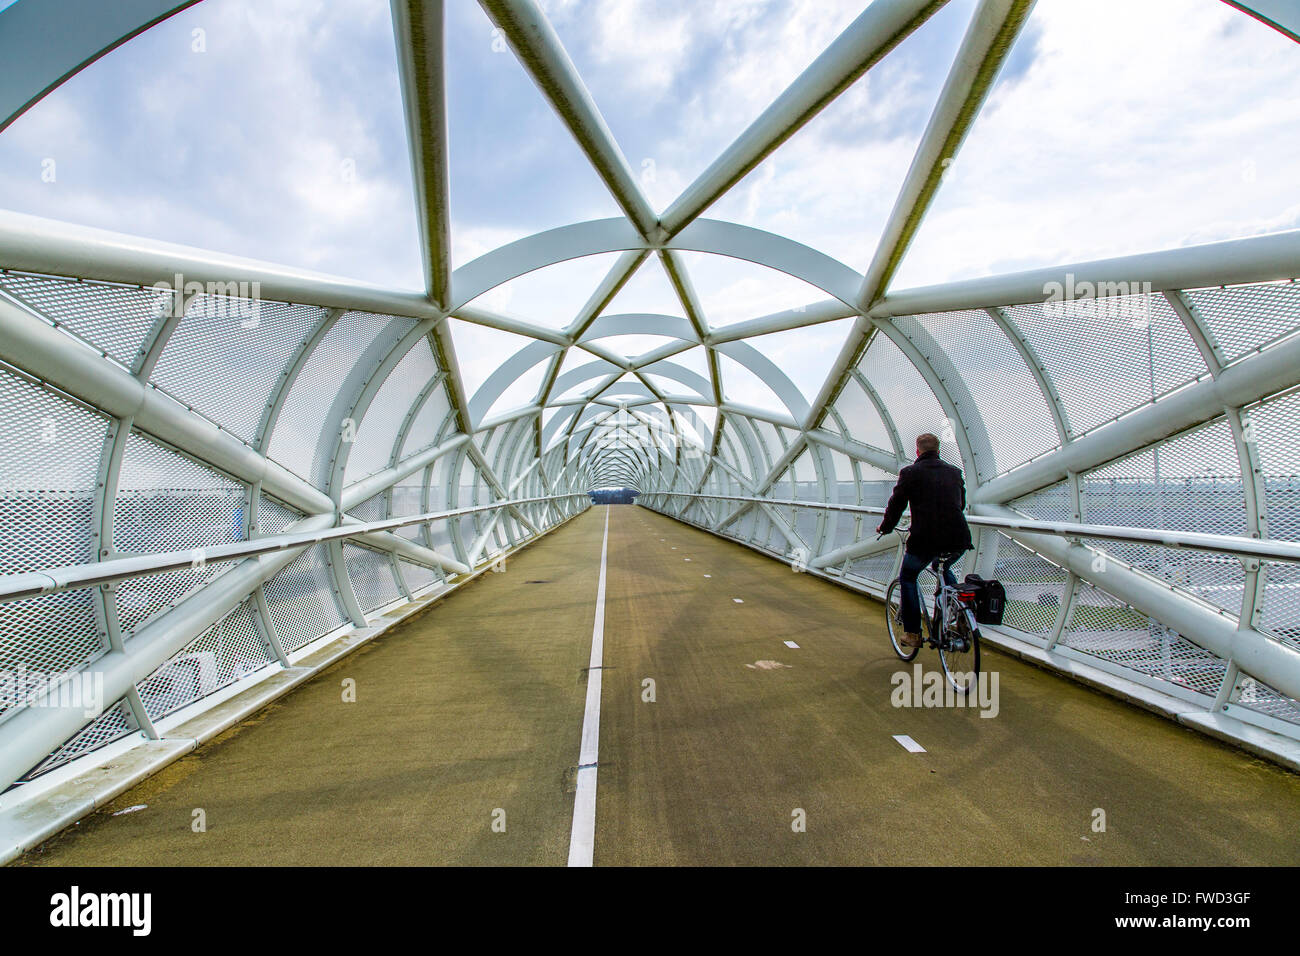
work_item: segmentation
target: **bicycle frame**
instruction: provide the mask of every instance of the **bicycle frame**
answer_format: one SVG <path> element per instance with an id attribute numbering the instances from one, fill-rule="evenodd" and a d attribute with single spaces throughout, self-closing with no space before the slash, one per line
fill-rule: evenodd
<path id="1" fill-rule="evenodd" d="M 930 569 L 936 578 L 931 640 L 935 646 L 943 646 L 951 632 L 955 630 L 957 613 L 967 613 L 972 632 L 976 626 L 972 612 L 962 598 L 960 586 L 949 585 L 944 578 L 944 571 L 950 569 L 959 557 L 947 561 L 937 558 L 931 562 Z"/>

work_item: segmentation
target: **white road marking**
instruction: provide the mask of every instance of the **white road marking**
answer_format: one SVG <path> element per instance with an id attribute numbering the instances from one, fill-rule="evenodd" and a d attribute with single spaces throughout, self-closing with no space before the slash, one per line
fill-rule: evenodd
<path id="1" fill-rule="evenodd" d="M 602 676 L 609 513 L 607 506 L 598 583 L 593 636 L 589 662 L 586 700 L 576 781 L 576 791 L 568 866 L 593 866 L 600 709 Z"/>
<path id="2" fill-rule="evenodd" d="M 918 744 L 908 735 L 893 735 L 893 739 L 906 749 L 909 753 L 926 753 L 925 749 Z"/>
<path id="3" fill-rule="evenodd" d="M 793 641 L 787 640 L 783 643 L 788 647 L 794 649 L 799 649 L 799 645 Z"/>

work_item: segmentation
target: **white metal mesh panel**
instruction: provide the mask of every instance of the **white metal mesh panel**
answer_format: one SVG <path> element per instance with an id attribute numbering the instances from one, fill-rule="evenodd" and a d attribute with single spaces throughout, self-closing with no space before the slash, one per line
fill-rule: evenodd
<path id="1" fill-rule="evenodd" d="M 121 466 L 118 491 L 114 504 L 114 545 L 119 552 L 144 554 L 195 549 L 242 540 L 246 532 L 246 489 L 242 484 L 190 460 L 134 432 L 128 438 Z M 195 568 L 130 579 L 115 585 L 118 614 L 123 632 L 128 633 L 197 587 L 227 572 L 233 566 L 228 563 L 201 564 L 196 562 Z"/>
<path id="2" fill-rule="evenodd" d="M 107 429 L 106 420 L 15 373 L 0 368 L 0 420 L 5 421 L 4 442 L 0 444 L 0 573 L 13 573 L 87 561 L 95 559 L 94 500 L 99 461 Z M 46 595 L 0 606 L 0 671 L 51 674 L 77 668 L 99 656 L 107 648 L 107 637 L 97 622 L 94 593 L 87 590 Z M 0 701 L 1 713 L 14 701 Z"/>
<path id="3" fill-rule="evenodd" d="M 267 536 L 281 533 L 286 531 L 290 525 L 302 519 L 304 515 L 296 510 L 270 497 L 263 495 L 258 506 L 258 524 L 262 535 Z"/>
<path id="4" fill-rule="evenodd" d="M 437 372 L 438 368 L 427 338 L 421 338 L 395 367 L 379 389 L 358 428 L 345 471 L 345 483 L 350 483 L 388 467 L 401 425 L 421 390 Z"/>
<path id="5" fill-rule="evenodd" d="M 1196 378 L 1208 371 L 1185 328 L 1162 295 L 1133 295 L 1044 305 L 1036 304 L 1014 306 L 1004 311 L 1036 351 L 1061 396 L 1075 433 L 1087 431 Z"/>
<path id="6" fill-rule="evenodd" d="M 322 432 L 334 439 L 342 434 L 344 421 L 326 422 L 333 399 L 344 385 L 361 357 L 373 346 L 381 352 L 384 345 L 392 346 L 415 324 L 414 320 L 362 312 L 349 312 L 342 315 L 317 344 L 292 385 L 271 438 L 269 455 L 289 469 L 321 486 L 325 484 L 328 461 L 319 459 L 318 448 Z"/>
<path id="7" fill-rule="evenodd" d="M 349 514 L 363 522 L 368 522 L 381 520 L 387 517 L 387 503 L 385 494 L 381 493 L 359 503 L 350 510 Z"/>
<path id="8" fill-rule="evenodd" d="M 407 458 L 438 443 L 450 412 L 450 405 L 444 385 L 440 385 L 432 391 L 416 415 L 409 430 L 399 455 L 399 460 Z"/>
<path id="9" fill-rule="evenodd" d="M 227 296 L 197 295 L 165 346 L 151 379 L 160 388 L 244 440 L 252 440 L 285 366 L 292 360 L 326 312 L 318 307 L 235 299 Z"/>
<path id="10" fill-rule="evenodd" d="M 1018 351 L 990 316 L 980 309 L 959 312 L 939 313 L 896 319 L 895 323 L 908 332 L 910 323 L 916 322 L 927 331 L 943 351 L 944 364 L 953 370 L 976 404 L 995 459 L 988 471 L 989 475 L 1004 472 L 1059 445 L 1058 436 L 1045 398 Z M 941 377 L 948 377 L 936 358 L 934 364 Z"/>
<path id="11" fill-rule="evenodd" d="M 1268 538 L 1300 542 L 1300 390 L 1289 394 L 1265 402 L 1247 412 L 1245 437 L 1254 443 L 1259 457 L 1266 504 Z M 1261 625 L 1291 644 L 1300 646 L 1300 564 L 1269 563 L 1263 567 L 1266 582 L 1261 611 Z"/>
<path id="12" fill-rule="evenodd" d="M 899 433 L 904 456 L 912 457 L 916 435 L 931 432 L 943 439 L 952 426 L 948 423 L 939 403 L 918 371 L 894 342 L 877 331 L 858 368 L 878 394 Z M 956 449 L 949 438 L 949 443 L 940 449 L 946 460 L 960 466 L 960 458 L 955 453 Z"/>
<path id="13" fill-rule="evenodd" d="M 898 558 L 896 548 L 888 551 L 853 560 L 846 569 L 847 576 L 860 578 L 876 585 L 885 586 L 895 577 Z"/>
<path id="14" fill-rule="evenodd" d="M 1232 698 L 1232 703 L 1266 715 L 1273 718 L 1295 724 L 1300 724 L 1300 703 L 1296 699 L 1287 697 L 1268 685 L 1252 677 L 1244 676 L 1239 681 Z"/>
<path id="15" fill-rule="evenodd" d="M 1014 500 L 1007 505 L 1015 511 L 1038 520 L 1052 522 L 1070 522 L 1075 520 L 1070 488 L 1067 483 L 1061 482 L 1031 494 Z"/>
<path id="16" fill-rule="evenodd" d="M 402 596 L 394 577 L 391 562 L 387 556 L 346 542 L 343 547 L 346 570 L 355 595 L 362 609 L 368 612 L 396 600 Z"/>
<path id="17" fill-rule="evenodd" d="M 723 529 L 724 533 L 731 535 L 742 541 L 749 541 L 753 538 L 758 521 L 755 508 L 750 508 L 744 515 Z"/>
<path id="18" fill-rule="evenodd" d="M 275 661 L 274 654 L 257 625 L 255 606 L 246 601 L 188 645 L 147 678 L 137 684 L 137 691 L 151 720 L 156 720 L 246 676 Z"/>
<path id="19" fill-rule="evenodd" d="M 0 573 L 13 573 L 95 559 L 92 522 L 99 461 L 108 423 L 101 417 L 0 366 L 0 418 L 4 423 L 4 441 L 0 445 Z"/>
<path id="20" fill-rule="evenodd" d="M 890 434 L 878 410 L 857 379 L 853 376 L 846 384 L 834 406 L 843 423 L 848 438 L 873 447 L 887 451 L 891 455 L 896 453 Z"/>
<path id="21" fill-rule="evenodd" d="M 412 593 L 416 594 L 428 587 L 442 581 L 443 577 L 439 571 L 414 563 L 403 558 L 399 558 L 399 567 L 408 587 Z"/>
<path id="22" fill-rule="evenodd" d="M 77 669 L 99 657 L 108 649 L 107 637 L 97 626 L 94 591 L 83 589 L 45 595 L 0 605 L 0 671 L 16 675 L 25 671 L 32 680 Z M 0 714 L 5 713 L 25 695 L 18 691 L 12 699 L 0 698 Z"/>
<path id="23" fill-rule="evenodd" d="M 126 368 L 133 368 L 142 356 L 141 348 L 152 327 L 164 314 L 164 303 L 171 301 L 171 296 L 156 289 L 127 286 L 85 280 L 45 277 L 0 270 L 0 288 L 34 311 L 90 343 Z"/>
<path id="24" fill-rule="evenodd" d="M 1090 523 L 1241 536 L 1247 534 L 1243 488 L 1233 435 L 1226 420 L 1221 419 L 1151 448 L 1088 473 L 1080 478 L 1085 520 Z M 1237 615 L 1241 612 L 1244 569 L 1235 557 L 1185 549 L 1169 549 L 1136 542 L 1097 542 L 1094 546 L 1119 557 L 1124 562 Z"/>
<path id="25" fill-rule="evenodd" d="M 1139 673 L 1173 683 L 1200 694 L 1212 697 L 1220 687 L 1226 671 L 1226 662 L 1167 629 L 1156 620 L 1144 615 L 1091 584 L 1080 581 L 1061 644 L 1081 652 L 1111 661 Z"/>
<path id="26" fill-rule="evenodd" d="M 778 429 L 770 423 L 761 421 L 751 421 L 750 423 L 758 434 L 761 443 L 759 453 L 768 468 L 784 452 L 785 445 Z M 739 416 L 732 416 L 733 421 L 739 420 Z"/>
<path id="27" fill-rule="evenodd" d="M 1195 290 L 1184 293 L 1188 301 L 1209 327 L 1227 361 L 1236 360 L 1300 329 L 1300 287 L 1293 279 L 1285 282 Z"/>
<path id="28" fill-rule="evenodd" d="M 19 780 L 29 781 L 70 761 L 102 747 L 138 730 L 138 725 L 126 704 L 120 701 L 111 706 L 27 773 Z"/>
<path id="29" fill-rule="evenodd" d="M 1035 552 L 999 533 L 992 537 L 997 550 L 993 578 L 1002 582 L 1006 591 L 1004 625 L 1030 634 L 1046 634 L 1052 627 L 1058 615 L 1063 598 L 1067 573 Z"/>
<path id="30" fill-rule="evenodd" d="M 329 570 L 326 545 L 321 544 L 310 547 L 291 564 L 263 586 L 268 610 L 281 638 L 281 645 L 287 654 L 344 624 L 334 596 L 334 588 Z"/>

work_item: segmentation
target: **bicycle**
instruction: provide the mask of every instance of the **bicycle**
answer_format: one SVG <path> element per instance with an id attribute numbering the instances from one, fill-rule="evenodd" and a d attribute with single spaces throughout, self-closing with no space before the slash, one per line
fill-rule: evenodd
<path id="1" fill-rule="evenodd" d="M 928 613 L 923 593 L 919 593 L 922 627 L 922 645 L 938 649 L 945 677 L 954 690 L 963 694 L 975 687 L 980 667 L 980 636 L 975 614 L 975 591 L 963 585 L 950 585 L 945 582 L 944 574 L 963 552 L 951 552 L 935 556 L 929 567 L 937 579 L 933 614 Z M 904 661 L 912 661 L 922 648 L 902 644 L 901 639 L 904 634 L 901 612 L 901 580 L 895 577 L 886 593 L 886 621 L 891 643 L 898 657 Z"/>

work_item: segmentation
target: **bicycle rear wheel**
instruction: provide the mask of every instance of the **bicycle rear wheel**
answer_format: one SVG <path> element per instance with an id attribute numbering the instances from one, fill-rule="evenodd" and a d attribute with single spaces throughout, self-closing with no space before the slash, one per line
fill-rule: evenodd
<path id="1" fill-rule="evenodd" d="M 911 647 L 901 642 L 905 631 L 902 623 L 901 608 L 901 587 L 899 579 L 895 579 L 890 585 L 886 594 L 886 623 L 892 647 L 899 658 L 904 661 L 912 661 L 919 651 L 921 647 Z M 922 596 L 921 607 L 921 616 L 923 622 L 926 618 L 926 610 Z"/>
<path id="2" fill-rule="evenodd" d="M 980 664 L 979 631 L 973 626 L 970 612 L 963 608 L 957 613 L 955 622 L 940 644 L 940 657 L 946 679 L 958 693 L 966 693 L 975 688 L 978 677 Z"/>

